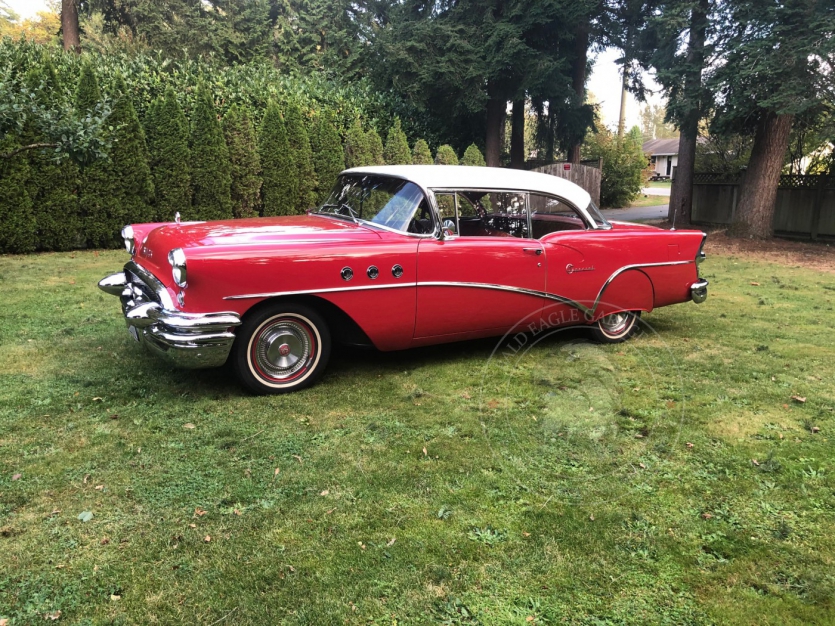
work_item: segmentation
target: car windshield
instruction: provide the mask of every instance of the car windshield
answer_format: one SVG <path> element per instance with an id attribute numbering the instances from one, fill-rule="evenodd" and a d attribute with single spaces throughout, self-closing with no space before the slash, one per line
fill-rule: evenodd
<path id="1" fill-rule="evenodd" d="M 595 201 L 591 201 L 586 209 L 591 218 L 593 219 L 597 227 L 601 229 L 608 229 L 612 228 L 611 224 L 605 218 L 600 210 L 594 202 Z"/>
<path id="2" fill-rule="evenodd" d="M 318 214 L 329 215 L 394 230 L 416 234 L 430 234 L 435 230 L 428 204 L 421 189 L 413 183 L 390 177 L 370 175 L 342 175 L 328 198 L 317 211 Z"/>

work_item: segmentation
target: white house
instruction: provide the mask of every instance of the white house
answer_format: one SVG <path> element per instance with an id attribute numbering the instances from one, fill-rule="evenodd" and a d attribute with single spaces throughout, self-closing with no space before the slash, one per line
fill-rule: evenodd
<path id="1" fill-rule="evenodd" d="M 677 165 L 678 157 L 679 138 L 672 139 L 656 139 L 645 142 L 642 147 L 644 153 L 648 155 L 650 160 L 650 170 L 655 172 L 654 176 L 669 178 L 672 176 L 673 168 Z"/>

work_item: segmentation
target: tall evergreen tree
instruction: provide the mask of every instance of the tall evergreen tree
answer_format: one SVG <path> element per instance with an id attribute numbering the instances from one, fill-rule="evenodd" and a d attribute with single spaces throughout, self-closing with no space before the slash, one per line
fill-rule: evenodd
<path id="1" fill-rule="evenodd" d="M 261 124 L 258 146 L 261 164 L 263 181 L 262 191 L 263 203 L 263 215 L 268 216 L 293 214 L 298 203 L 297 198 L 298 192 L 294 154 L 290 149 L 285 124 L 277 104 L 271 101 L 268 105 Z"/>
<path id="2" fill-rule="evenodd" d="M 369 165 L 385 165 L 384 149 L 381 137 L 373 127 L 366 134 L 366 138 L 367 152 L 369 160 Z"/>
<path id="3" fill-rule="evenodd" d="M 316 204 L 316 191 L 317 185 L 316 176 L 313 165 L 312 152 L 308 135 L 301 110 L 295 103 L 291 103 L 287 108 L 285 120 L 288 143 L 293 153 L 297 180 L 297 191 L 295 209 L 297 213 L 303 213 Z"/>
<path id="4" fill-rule="evenodd" d="M 319 113 L 311 135 L 311 144 L 318 186 L 318 203 L 322 203 L 327 198 L 336 182 L 338 174 L 345 169 L 345 163 L 344 154 L 339 133 L 332 123 L 328 119 L 324 113 Z"/>
<path id="5" fill-rule="evenodd" d="M 475 144 L 471 144 L 466 150 L 461 161 L 461 165 L 476 166 L 485 166 L 486 164 L 483 156 L 479 149 Z"/>
<path id="6" fill-rule="evenodd" d="M 407 164 L 412 164 L 412 156 L 405 133 L 402 131 L 400 118 L 396 118 L 394 124 L 388 134 L 384 150 L 384 157 L 386 164 L 392 165 Z"/>
<path id="7" fill-rule="evenodd" d="M 412 162 L 415 164 L 432 164 L 433 160 L 431 152 L 427 142 L 423 139 L 419 139 L 414 146 L 412 156 Z"/>
<path id="8" fill-rule="evenodd" d="M 229 154 L 211 95 L 205 85 L 198 89 L 197 100 L 191 122 L 190 145 L 192 164 L 191 178 L 193 191 L 193 200 L 191 217 L 202 220 L 217 220 L 232 218 L 231 178 Z"/>
<path id="9" fill-rule="evenodd" d="M 102 99 L 99 84 L 91 62 L 87 59 L 82 63 L 76 95 L 76 106 L 79 111 L 89 113 L 100 103 Z"/>
<path id="10" fill-rule="evenodd" d="M 361 167 L 373 164 L 373 160 L 369 152 L 369 147 L 366 134 L 363 130 L 359 119 L 356 119 L 348 131 L 346 138 L 345 149 L 345 163 L 347 168 L 352 168 Z"/>
<path id="11" fill-rule="evenodd" d="M 85 228 L 88 244 L 94 247 L 112 247 L 122 245 L 118 234 L 126 223 L 148 222 L 154 218 L 151 204 L 154 190 L 143 129 L 130 99 L 123 79 L 118 74 L 113 84 L 114 98 L 108 133 L 111 146 L 108 159 L 98 161 L 86 170 L 81 199 L 82 208 L 86 211 Z"/>
<path id="12" fill-rule="evenodd" d="M 155 202 L 154 219 L 161 221 L 171 221 L 177 212 L 187 215 L 190 213 L 191 201 L 189 133 L 188 122 L 180 106 L 173 88 L 169 87 L 163 97 L 153 102 L 146 116 L 145 126 L 155 190 Z"/>
<path id="13" fill-rule="evenodd" d="M 78 165 L 69 159 L 56 162 L 53 154 L 34 151 L 29 153 L 30 176 L 29 189 L 37 232 L 37 248 L 44 250 L 65 251 L 81 245 L 81 223 L 79 215 L 78 194 L 80 175 Z M 26 78 L 30 90 L 34 95 L 37 104 L 48 110 L 53 110 L 62 104 L 59 100 L 61 92 L 57 74 L 48 56 L 42 63 L 31 68 Z M 26 132 L 32 134 L 25 139 L 27 143 L 48 142 L 47 138 L 40 135 L 30 126 Z"/>
<path id="14" fill-rule="evenodd" d="M 223 119 L 223 128 L 229 153 L 231 166 L 231 193 L 233 205 L 233 213 L 236 218 L 254 217 L 258 214 L 262 181 L 260 176 L 261 166 L 254 129 L 246 110 L 233 104 Z"/>
<path id="15" fill-rule="evenodd" d="M 435 164 L 442 165 L 459 165 L 459 160 L 454 150 L 450 145 L 445 144 L 438 148 L 436 155 Z"/>
<path id="16" fill-rule="evenodd" d="M 30 171 L 27 159 L 19 156 L 0 159 L 0 253 L 25 253 L 34 251 L 36 242 L 35 221 L 32 209 L 32 202 L 27 190 L 29 185 Z M 0 154 L 10 152 L 20 146 L 10 136 L 0 141 Z"/>

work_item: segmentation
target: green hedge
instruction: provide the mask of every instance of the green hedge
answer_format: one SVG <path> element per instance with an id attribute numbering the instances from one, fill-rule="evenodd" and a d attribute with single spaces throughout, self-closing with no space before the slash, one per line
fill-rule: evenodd
<path id="1" fill-rule="evenodd" d="M 302 213 L 326 196 L 343 167 L 410 161 L 406 120 L 400 127 L 405 105 L 373 91 L 365 81 L 344 85 L 317 74 L 292 77 L 265 63 L 218 67 L 199 61 L 175 61 L 152 55 L 67 54 L 56 47 L 5 40 L 0 43 L 0 94 L 10 94 L 16 102 L 37 102 L 42 120 L 90 119 L 110 112 L 95 140 L 78 137 L 79 145 L 94 146 L 85 152 L 71 148 L 31 150 L 0 160 L 0 187 L 0 253 L 120 246 L 118 234 L 124 223 L 172 219 L 178 210 L 185 220 Z M 56 140 L 44 123 L 34 124 L 32 114 L 0 101 L 0 154 L 10 153 L 19 146 Z"/>

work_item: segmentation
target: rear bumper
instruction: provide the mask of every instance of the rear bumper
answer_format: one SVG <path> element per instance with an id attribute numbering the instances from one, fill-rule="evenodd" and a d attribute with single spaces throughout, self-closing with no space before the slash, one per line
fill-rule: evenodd
<path id="1" fill-rule="evenodd" d="M 701 278 L 700 280 L 692 284 L 690 288 L 691 298 L 694 303 L 698 304 L 702 303 L 707 299 L 708 293 L 708 281 Z"/>
<path id="2" fill-rule="evenodd" d="M 231 312 L 189 314 L 174 310 L 170 297 L 162 284 L 151 274 L 135 263 L 131 262 L 125 266 L 125 270 L 106 277 L 99 282 L 99 287 L 108 294 L 119 296 L 129 332 L 136 341 L 145 345 L 152 353 L 177 366 L 187 368 L 206 368 L 219 366 L 226 362 L 235 338 L 233 329 L 241 324 L 240 316 Z"/>

